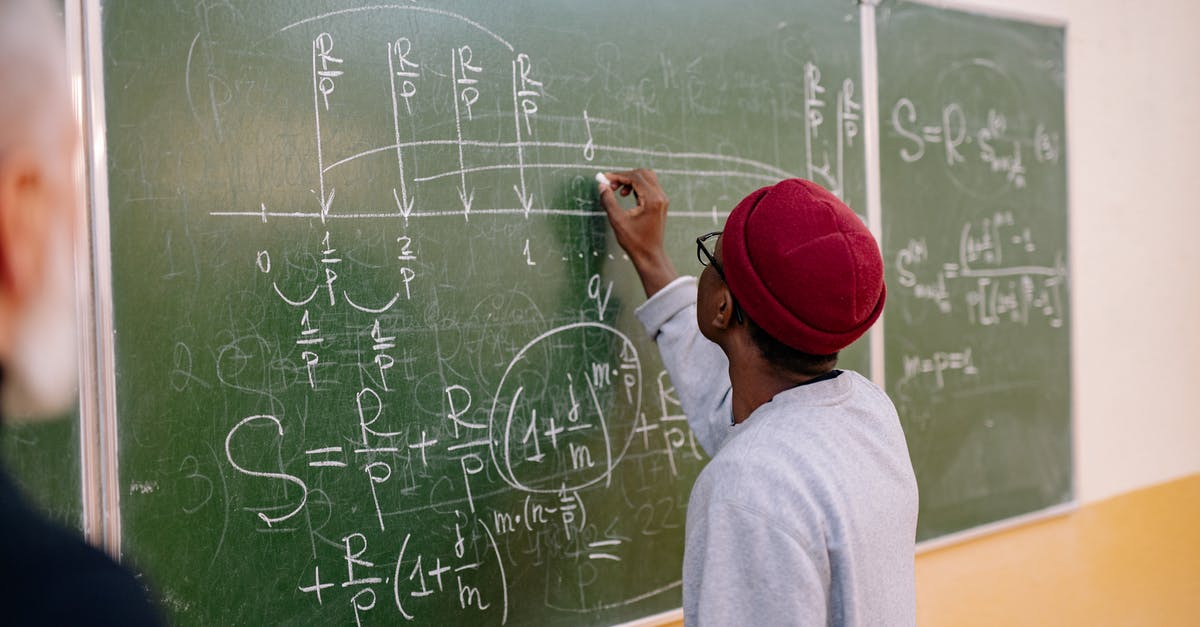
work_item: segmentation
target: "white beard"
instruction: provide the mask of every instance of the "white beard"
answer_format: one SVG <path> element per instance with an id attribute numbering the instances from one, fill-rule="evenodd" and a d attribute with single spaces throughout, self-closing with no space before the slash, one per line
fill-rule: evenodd
<path id="1" fill-rule="evenodd" d="M 4 366 L 3 388 L 0 392 L 0 407 L 6 420 L 23 421 L 60 416 L 71 407 L 76 398 L 79 379 L 73 254 L 70 228 L 62 224 L 51 237 L 46 248 L 45 275 L 42 288 L 16 323 L 12 355 Z"/>

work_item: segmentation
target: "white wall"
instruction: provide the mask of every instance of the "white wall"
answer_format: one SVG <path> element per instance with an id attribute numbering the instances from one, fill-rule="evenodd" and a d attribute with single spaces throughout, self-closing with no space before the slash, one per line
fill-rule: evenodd
<path id="1" fill-rule="evenodd" d="M 946 1 L 944 7 L 981 8 L 1048 18 L 1067 23 L 1067 109 L 1069 145 L 1071 267 L 1073 306 L 1073 390 L 1078 496 L 1085 503 L 1200 471 L 1200 245 L 1200 47 L 1200 2 L 1193 0 L 973 0 L 969 3 Z"/>

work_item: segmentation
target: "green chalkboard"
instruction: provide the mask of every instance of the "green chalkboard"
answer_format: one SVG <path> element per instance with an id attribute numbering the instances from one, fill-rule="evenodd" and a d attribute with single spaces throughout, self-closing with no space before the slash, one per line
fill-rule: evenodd
<path id="1" fill-rule="evenodd" d="M 920 489 L 919 539 L 925 539 L 1064 503 L 1072 496 L 1067 198 L 1063 29 L 904 3 L 885 3 L 877 13 L 884 252 L 890 287 L 884 335 L 887 388 L 902 417 Z"/>
<path id="2" fill-rule="evenodd" d="M 72 412 L 67 416 L 49 421 L 0 425 L 0 463 L 21 488 L 25 496 L 56 522 L 71 529 L 82 530 L 82 498 L 80 456 L 80 437 L 78 413 Z"/>
<path id="3" fill-rule="evenodd" d="M 503 624 L 605 624 L 679 607 L 684 515 L 691 485 L 704 460 L 685 424 L 653 345 L 631 315 L 642 291 L 596 203 L 595 171 L 654 166 L 673 201 L 668 245 L 679 269 L 697 273 L 693 238 L 720 225 L 735 202 L 755 188 L 792 175 L 816 179 L 861 209 L 865 195 L 861 115 L 858 6 L 850 1 L 729 3 L 559 2 L 347 3 L 271 1 L 169 3 L 103 2 L 104 80 L 109 166 L 123 551 L 137 562 L 178 624 Z M 842 366 L 867 371 L 867 350 L 846 350 Z"/>

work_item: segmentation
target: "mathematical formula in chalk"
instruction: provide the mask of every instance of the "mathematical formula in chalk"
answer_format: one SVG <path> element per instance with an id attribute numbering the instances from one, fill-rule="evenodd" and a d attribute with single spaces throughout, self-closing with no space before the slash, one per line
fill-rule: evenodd
<path id="1" fill-rule="evenodd" d="M 933 259 L 926 238 L 911 239 L 894 257 L 896 284 L 919 300 L 931 302 L 940 314 L 965 316 L 969 324 L 985 327 L 1009 324 L 1025 326 L 1039 322 L 1058 329 L 1064 324 L 1064 292 L 1067 270 L 1062 251 L 1040 252 L 1030 228 L 1017 223 L 1011 212 L 1001 211 L 981 220 L 962 224 L 956 257 L 941 260 Z"/>
<path id="2" fill-rule="evenodd" d="M 620 295 L 598 264 L 616 256 L 590 248 L 568 254 L 525 226 L 535 219 L 581 219 L 605 225 L 596 201 L 595 172 L 631 169 L 653 160 L 659 173 L 682 183 L 685 199 L 690 182 L 735 181 L 755 186 L 804 175 L 843 195 L 861 149 L 861 108 L 852 78 L 825 78 L 816 62 L 801 63 L 793 102 L 805 159 L 792 169 L 741 155 L 718 143 L 709 150 L 674 149 L 664 141 L 629 143 L 629 130 L 601 107 L 564 110 L 554 89 L 553 61 L 528 52 L 467 16 L 420 7 L 413 20 L 455 21 L 467 35 L 453 41 L 402 29 L 379 41 L 363 42 L 338 29 L 338 15 L 315 16 L 283 28 L 278 44 L 292 51 L 294 76 L 303 76 L 308 123 L 294 131 L 310 136 L 307 199 L 292 207 L 269 201 L 208 212 L 215 219 L 266 231 L 298 228 L 303 238 L 264 238 L 239 253 L 243 275 L 254 288 L 236 297 L 273 322 L 231 335 L 216 355 L 217 384 L 255 399 L 257 409 L 229 422 L 215 451 L 238 507 L 231 515 L 262 538 L 261 548 L 285 542 L 311 556 L 300 570 L 262 565 L 264 575 L 294 582 L 285 601 L 312 608 L 341 607 L 359 624 L 475 619 L 505 625 L 533 605 L 578 614 L 617 608 L 680 589 L 678 570 L 613 586 L 637 570 L 639 546 L 666 538 L 680 542 L 685 499 L 656 493 L 661 485 L 688 480 L 705 461 L 664 370 L 647 370 L 638 344 L 616 325 Z M 617 100 L 634 112 L 650 113 L 665 105 L 658 91 L 687 85 L 693 107 L 701 107 L 702 66 L 680 67 L 663 57 L 661 85 L 647 79 L 624 87 Z M 453 287 L 474 278 L 434 261 L 453 253 L 478 254 L 529 273 L 530 287 L 497 285 L 480 294 Z M 529 294 L 541 276 L 562 264 L 582 276 L 566 316 L 547 317 Z M 447 223 L 451 232 L 492 228 L 494 237 L 476 251 L 445 251 Z M 719 222 L 736 199 L 721 197 L 718 204 L 685 207 L 671 216 Z M 180 342 L 179 392 L 201 385 L 190 347 Z M 386 136 L 350 141 L 364 117 L 389 129 Z M 192 456 L 183 470 L 190 486 L 215 485 Z M 546 184 L 554 179 L 570 181 L 566 198 Z M 207 507 L 210 498 L 185 503 L 186 515 Z M 247 377 L 262 363 L 261 379 Z M 610 50 L 600 45 L 597 64 Z"/>

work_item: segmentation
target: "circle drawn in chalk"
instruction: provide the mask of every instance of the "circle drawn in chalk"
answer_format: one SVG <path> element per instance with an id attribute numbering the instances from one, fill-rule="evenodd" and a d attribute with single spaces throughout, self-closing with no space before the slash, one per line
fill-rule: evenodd
<path id="1" fill-rule="evenodd" d="M 988 59 L 974 58 L 957 62 L 938 75 L 934 88 L 935 102 L 944 103 L 939 120 L 943 134 L 940 146 L 932 146 L 944 162 L 965 157 L 966 163 L 946 165 L 948 178 L 961 191 L 970 197 L 982 200 L 994 199 L 1012 190 L 1015 184 L 1006 171 L 1013 165 L 998 167 L 999 163 L 1018 159 L 1013 150 L 1020 151 L 1026 138 L 1033 139 L 1032 129 L 1021 128 L 1020 121 L 1026 117 L 1022 109 L 1023 101 L 1018 83 L 999 65 Z M 1034 156 L 1026 150 L 1020 157 L 1021 168 L 1032 162 Z"/>
<path id="2" fill-rule="evenodd" d="M 635 433 L 634 419 L 640 412 L 642 377 L 640 361 L 632 341 L 620 331 L 602 323 L 582 322 L 561 326 L 535 337 L 514 356 L 501 379 L 489 415 L 489 435 L 493 465 L 506 483 L 524 492 L 549 494 L 579 490 L 611 479 L 611 474 L 630 447 Z"/>

